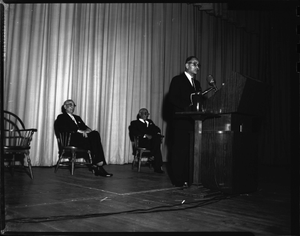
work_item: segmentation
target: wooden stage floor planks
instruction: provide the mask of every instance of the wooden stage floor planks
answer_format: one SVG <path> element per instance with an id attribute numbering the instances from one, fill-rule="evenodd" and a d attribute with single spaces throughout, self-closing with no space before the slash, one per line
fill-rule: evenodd
<path id="1" fill-rule="evenodd" d="M 129 165 L 108 165 L 104 168 L 115 175 L 111 178 L 95 177 L 84 167 L 76 168 L 73 177 L 67 168 L 60 168 L 56 174 L 53 167 L 33 167 L 34 177 L 33 181 L 23 170 L 17 170 L 12 177 L 8 171 L 4 172 L 5 215 L 5 227 L 3 234 L 43 232 L 47 233 L 82 232 L 86 233 L 93 232 L 250 232 L 256 235 L 276 234 L 281 235 L 291 235 L 291 220 L 290 183 L 288 179 L 275 182 L 269 171 L 261 170 L 262 173 L 268 173 L 268 175 L 261 176 L 258 191 L 251 193 L 231 196 L 199 186 L 194 185 L 187 189 L 183 189 L 172 186 L 167 173 L 161 174 L 155 173 L 147 167 L 142 167 L 140 174 Z M 289 177 L 287 169 L 285 177 Z M 273 174 L 276 178 L 276 170 Z"/>

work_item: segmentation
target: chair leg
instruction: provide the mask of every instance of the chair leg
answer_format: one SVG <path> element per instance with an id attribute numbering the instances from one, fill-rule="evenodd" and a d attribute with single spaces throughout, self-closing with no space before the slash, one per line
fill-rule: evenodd
<path id="1" fill-rule="evenodd" d="M 90 164 L 92 164 L 92 158 L 90 150 L 88 153 L 89 159 Z"/>
<path id="2" fill-rule="evenodd" d="M 134 169 L 135 159 L 135 155 L 132 163 L 132 171 Z"/>
<path id="3" fill-rule="evenodd" d="M 56 165 L 55 172 L 56 173 L 59 167 L 59 165 L 62 159 L 64 152 L 64 150 L 59 157 L 59 158 Z"/>
<path id="4" fill-rule="evenodd" d="M 74 152 L 72 152 L 71 168 L 71 175 L 75 174 L 74 173 L 74 169 L 76 158 L 76 153 Z"/>
<path id="5" fill-rule="evenodd" d="M 91 152 L 89 150 L 88 152 L 89 160 L 89 164 L 87 164 L 87 165 L 89 169 L 90 170 L 91 170 L 92 164 L 93 163 L 92 160 Z"/>
<path id="6" fill-rule="evenodd" d="M 138 172 L 140 172 L 141 167 L 142 157 L 143 151 L 140 151 L 140 154 L 138 158 Z"/>
<path id="7" fill-rule="evenodd" d="M 27 155 L 27 161 L 30 174 L 32 180 L 34 178 L 32 169 L 30 155 L 29 157 L 29 152 L 25 155 Z"/>
<path id="8" fill-rule="evenodd" d="M 153 155 L 152 157 L 149 157 L 148 159 L 149 165 L 149 169 L 152 169 L 153 168 L 152 163 L 152 162 L 154 159 Z"/>
<path id="9" fill-rule="evenodd" d="M 14 172 L 15 162 L 15 154 L 13 154 L 13 157 L 10 165 L 11 171 L 11 175 L 14 176 Z"/>
<path id="10" fill-rule="evenodd" d="M 136 163 L 137 156 L 137 152 L 134 156 L 134 158 L 132 164 L 132 170 L 133 170 Z"/>

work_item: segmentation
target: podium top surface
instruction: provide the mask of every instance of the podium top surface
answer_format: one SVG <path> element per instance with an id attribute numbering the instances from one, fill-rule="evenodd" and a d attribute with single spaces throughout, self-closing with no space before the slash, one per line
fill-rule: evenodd
<path id="1" fill-rule="evenodd" d="M 268 105 L 270 94 L 270 87 L 266 84 L 258 80 L 248 77 L 242 75 L 236 72 L 232 72 L 231 76 L 227 77 L 221 87 L 221 88 L 216 91 L 213 96 L 209 97 L 204 103 L 203 105 L 207 111 L 218 113 L 239 113 L 253 115 L 260 115 L 264 114 Z"/>

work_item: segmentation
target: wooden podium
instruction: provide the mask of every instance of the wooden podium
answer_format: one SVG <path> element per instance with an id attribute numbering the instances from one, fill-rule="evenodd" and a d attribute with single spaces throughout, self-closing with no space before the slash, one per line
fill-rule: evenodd
<path id="1" fill-rule="evenodd" d="M 193 184 L 202 185 L 207 188 L 220 191 L 231 194 L 252 192 L 257 190 L 257 185 L 258 137 L 260 126 L 261 117 L 264 107 L 262 102 L 265 92 L 266 85 L 259 81 L 245 77 L 237 73 L 233 72 L 231 77 L 227 79 L 220 89 L 203 103 L 204 112 L 185 112 L 180 114 L 192 117 L 195 122 L 195 127 L 192 139 L 192 154 L 190 157 L 190 170 L 191 174 L 190 178 Z"/>
<path id="2" fill-rule="evenodd" d="M 189 171 L 190 175 L 189 178 L 190 182 L 194 184 L 198 184 L 201 183 L 201 178 L 200 169 L 202 161 L 201 162 L 201 158 L 202 152 L 201 154 L 203 140 L 202 142 L 202 129 L 203 121 L 209 119 L 217 117 L 220 115 L 216 114 L 207 112 L 193 111 L 189 111 L 191 112 L 176 112 L 177 117 L 178 116 L 186 116 L 191 117 L 194 121 L 194 130 L 193 134 L 191 134 L 190 144 Z"/>

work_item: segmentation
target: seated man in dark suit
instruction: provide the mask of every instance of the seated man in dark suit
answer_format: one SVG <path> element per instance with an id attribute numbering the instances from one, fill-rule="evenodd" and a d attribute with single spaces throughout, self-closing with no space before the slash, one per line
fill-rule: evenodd
<path id="1" fill-rule="evenodd" d="M 144 147 L 150 150 L 154 157 L 153 165 L 154 169 L 154 172 L 159 173 L 165 173 L 162 169 L 162 164 L 163 164 L 162 160 L 161 147 L 160 149 L 162 134 L 161 136 L 161 131 L 159 127 L 155 125 L 151 119 L 148 119 L 149 113 L 147 109 L 145 108 L 141 108 L 137 116 L 137 120 L 131 121 L 131 123 L 129 127 L 129 135 L 132 142 L 135 136 L 140 136 L 139 143 L 139 147 Z"/>
<path id="2" fill-rule="evenodd" d="M 91 150 L 92 158 L 92 172 L 97 176 L 111 177 L 113 175 L 106 172 L 103 167 L 106 163 L 102 146 L 101 141 L 100 135 L 98 131 L 93 131 L 82 121 L 81 117 L 73 114 L 76 106 L 73 100 L 69 99 L 64 102 L 62 106 L 62 114 L 58 115 L 58 116 L 55 122 L 55 126 L 56 132 L 74 132 L 71 137 L 70 144 L 73 146 Z"/>

